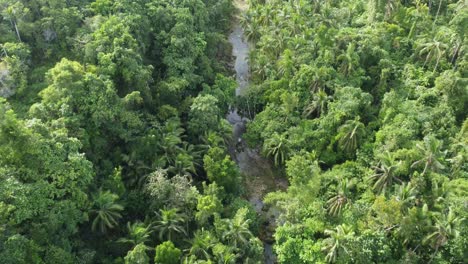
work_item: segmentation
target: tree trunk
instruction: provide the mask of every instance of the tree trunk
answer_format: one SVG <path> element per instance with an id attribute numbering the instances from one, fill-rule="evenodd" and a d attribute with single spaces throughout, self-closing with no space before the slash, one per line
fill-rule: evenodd
<path id="1" fill-rule="evenodd" d="M 4 51 L 5 56 L 8 56 L 8 54 L 4 46 L 2 44 L 3 53 Z"/>
<path id="2" fill-rule="evenodd" d="M 442 1 L 443 0 L 439 0 L 439 3 L 435 19 L 434 20 L 432 29 L 434 29 L 435 25 L 439 15 L 441 7 Z"/>
<path id="3" fill-rule="evenodd" d="M 20 42 L 22 42 L 19 31 L 17 25 L 16 21 L 13 22 L 17 36 Z"/>
<path id="4" fill-rule="evenodd" d="M 457 45 L 455 49 L 454 53 L 452 57 L 451 62 L 454 68 L 456 68 L 456 63 L 460 49 L 461 46 L 460 43 L 457 43 Z"/>

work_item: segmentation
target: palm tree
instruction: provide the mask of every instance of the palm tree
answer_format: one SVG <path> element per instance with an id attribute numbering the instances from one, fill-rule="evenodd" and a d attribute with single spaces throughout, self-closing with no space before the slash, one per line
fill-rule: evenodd
<path id="1" fill-rule="evenodd" d="M 422 173 L 423 175 L 430 169 L 435 172 L 444 169 L 445 167 L 442 163 L 446 154 L 446 151 L 441 151 L 441 141 L 437 140 L 434 136 L 426 136 L 424 139 L 424 145 L 418 144 L 416 146 L 420 153 L 423 158 L 415 162 L 411 166 L 412 168 L 424 163 L 424 169 Z"/>
<path id="2" fill-rule="evenodd" d="M 399 1 L 395 0 L 386 0 L 385 9 L 385 19 L 387 20 L 392 17 L 393 14 L 398 7 Z"/>
<path id="3" fill-rule="evenodd" d="M 191 245 L 190 249 L 188 251 L 189 255 L 192 255 L 197 257 L 198 258 L 203 258 L 206 260 L 210 260 L 211 258 L 210 249 L 215 245 L 216 241 L 216 239 L 211 232 L 207 231 L 202 228 L 201 230 L 197 230 L 194 235 L 193 239 L 190 241 Z"/>
<path id="4" fill-rule="evenodd" d="M 293 52 L 289 49 L 283 50 L 283 54 L 280 58 L 277 63 L 278 65 L 278 73 L 284 77 L 285 78 L 289 79 L 290 77 L 294 72 L 295 71 L 294 60 L 293 61 L 294 56 Z"/>
<path id="5" fill-rule="evenodd" d="M 288 153 L 288 149 L 287 145 L 288 141 L 286 135 L 284 134 L 279 134 L 275 132 L 270 138 L 266 139 L 264 145 L 263 149 L 267 156 L 272 157 L 273 157 L 275 165 L 279 166 L 277 165 L 283 164 L 286 159 L 287 153 Z"/>
<path id="6" fill-rule="evenodd" d="M 268 77 L 272 71 L 272 66 L 270 60 L 265 54 L 261 54 L 255 53 L 255 49 L 254 51 L 250 53 L 249 57 L 251 61 L 255 61 L 256 62 L 252 64 L 252 71 L 255 77 L 262 80 L 266 79 L 266 77 Z"/>
<path id="7" fill-rule="evenodd" d="M 364 134 L 365 128 L 364 124 L 358 120 L 361 118 L 359 116 L 355 119 L 346 121 L 344 125 L 343 125 L 338 129 L 338 133 L 337 138 L 339 140 L 339 144 L 342 149 L 346 151 L 351 152 L 357 149 L 358 145 L 359 138 Z"/>
<path id="8" fill-rule="evenodd" d="M 132 245 L 133 246 L 137 246 L 135 245 L 141 244 L 143 245 L 150 240 L 150 236 L 153 231 L 152 229 L 151 231 L 151 224 L 147 225 L 141 222 L 138 221 L 130 225 L 130 222 L 127 223 L 127 227 L 129 236 L 128 238 L 120 238 L 117 242 L 128 243 Z M 148 249 L 150 248 L 145 245 Z"/>
<path id="9" fill-rule="evenodd" d="M 222 238 L 227 241 L 236 248 L 240 247 L 241 248 L 245 248 L 249 243 L 249 239 L 253 236 L 249 228 L 250 223 L 251 219 L 246 219 L 246 215 L 248 210 L 245 208 L 240 208 L 237 212 L 233 219 L 223 219 L 224 226 L 224 230 L 222 234 Z"/>
<path id="10" fill-rule="evenodd" d="M 453 141 L 451 145 L 451 158 L 447 160 L 451 163 L 451 168 L 452 174 L 456 174 L 461 171 L 463 171 L 463 169 L 468 163 L 468 118 L 463 123 L 460 131 Z"/>
<path id="11" fill-rule="evenodd" d="M 234 264 L 238 263 L 236 261 L 239 256 L 240 258 L 240 255 L 235 253 L 236 248 L 219 243 L 214 246 L 213 251 L 218 263 L 221 264 Z"/>
<path id="12" fill-rule="evenodd" d="M 344 207 L 351 202 L 350 197 L 349 199 L 350 194 L 349 190 L 352 185 L 352 183 L 346 179 L 341 179 L 336 189 L 336 192 L 334 196 L 330 198 L 327 202 L 328 208 L 328 213 L 333 216 L 339 215 Z"/>
<path id="13" fill-rule="evenodd" d="M 253 17 L 248 14 L 241 16 L 241 25 L 243 26 L 244 30 L 244 35 L 248 41 L 250 41 L 254 42 L 258 41 L 261 35 L 260 32 L 260 26 L 256 19 L 252 18 Z"/>
<path id="14" fill-rule="evenodd" d="M 401 201 L 402 201 L 404 207 L 407 208 L 411 207 L 410 204 L 413 203 L 414 200 L 416 200 L 416 188 L 412 186 L 411 182 L 407 184 L 406 183 L 402 183 L 398 188 L 397 193 L 397 199 Z"/>
<path id="15" fill-rule="evenodd" d="M 270 24 L 271 20 L 271 18 L 275 16 L 274 12 L 275 12 L 274 8 L 270 5 L 266 5 L 265 7 L 261 9 L 262 13 L 260 15 L 259 13 L 258 19 L 259 23 L 263 26 L 267 26 Z"/>
<path id="16" fill-rule="evenodd" d="M 195 162 L 194 159 L 195 157 L 184 151 L 184 152 L 179 153 L 175 158 L 175 160 L 173 164 L 169 166 L 169 171 L 175 174 L 182 175 L 189 175 L 196 174 Z"/>
<path id="17" fill-rule="evenodd" d="M 154 227 L 155 230 L 159 232 L 159 238 L 162 242 L 164 237 L 171 241 L 174 234 L 182 234 L 186 236 L 187 234 L 186 230 L 184 226 L 186 222 L 184 215 L 178 213 L 178 209 L 168 209 L 170 210 L 161 209 L 159 213 L 155 213 L 158 215 L 159 219 Z"/>
<path id="18" fill-rule="evenodd" d="M 436 59 L 436 63 L 433 72 L 434 70 L 434 73 L 437 68 L 441 58 L 445 55 L 446 50 L 448 49 L 448 45 L 439 41 L 434 38 L 432 41 L 424 43 L 421 45 L 421 49 L 419 53 L 419 55 L 421 55 L 426 54 L 425 63 L 424 61 L 423 67 L 431 60 Z"/>
<path id="19" fill-rule="evenodd" d="M 328 230 L 330 229 L 325 230 L 325 234 L 330 237 L 324 240 L 326 245 L 321 249 L 327 253 L 325 260 L 329 263 L 333 263 L 336 262 L 338 256 L 344 252 L 347 253 L 347 250 L 345 246 L 347 241 L 354 237 L 354 232 L 352 227 L 344 224 L 338 226 L 332 230 Z"/>
<path id="20" fill-rule="evenodd" d="M 439 15 L 442 3 L 443 0 L 439 0 L 439 3 L 435 18 L 434 19 L 432 29 L 434 29 L 436 23 Z"/>
<path id="21" fill-rule="evenodd" d="M 349 74 L 353 72 L 356 65 L 359 65 L 359 56 L 355 51 L 355 47 L 354 43 L 350 43 L 347 48 L 346 52 L 338 56 L 337 60 L 342 62 L 340 67 L 341 71 L 345 76 L 349 76 Z"/>
<path id="22" fill-rule="evenodd" d="M 326 108 L 328 103 L 331 99 L 332 97 L 327 94 L 324 90 L 320 89 L 317 93 L 314 94 L 311 103 L 307 105 L 304 109 L 303 114 L 304 117 L 309 117 L 311 114 L 316 113 L 318 117 L 320 117 L 322 113 L 326 111 Z"/>
<path id="23" fill-rule="evenodd" d="M 459 233 L 456 228 L 462 219 L 455 215 L 450 207 L 447 214 L 440 214 L 435 217 L 435 224 L 432 228 L 433 232 L 426 237 L 423 242 L 426 243 L 430 243 L 435 250 L 434 256 L 437 253 L 438 249 L 446 244 L 451 237 L 458 237 Z"/>
<path id="24" fill-rule="evenodd" d="M 18 22 L 19 22 L 26 16 L 27 16 L 30 10 L 24 6 L 21 2 L 17 1 L 12 1 L 12 4 L 9 5 L 4 8 L 1 12 L 1 14 L 4 18 L 9 20 L 11 24 L 14 28 L 19 42 L 22 42 L 18 26 Z"/>
<path id="25" fill-rule="evenodd" d="M 180 121 L 176 119 L 171 119 L 166 122 L 165 126 L 161 127 L 160 130 L 161 136 L 160 134 L 160 139 L 158 143 L 158 148 L 165 154 L 163 154 L 165 161 L 169 164 L 174 163 L 176 155 L 181 151 L 181 147 L 182 141 L 181 137 L 183 136 L 184 130 L 180 126 Z"/>
<path id="26" fill-rule="evenodd" d="M 402 181 L 394 175 L 400 164 L 400 162 L 396 164 L 395 163 L 394 159 L 389 152 L 387 152 L 380 157 L 380 161 L 378 166 L 374 166 L 376 173 L 369 178 L 375 181 L 373 188 L 375 190 L 379 193 L 385 192 L 387 188 L 391 186 L 394 180 L 402 184 Z"/>
<path id="27" fill-rule="evenodd" d="M 298 104 L 299 104 L 299 98 L 296 94 L 292 93 L 283 93 L 281 96 L 282 103 L 281 108 L 282 110 L 285 114 L 285 121 L 287 121 L 290 116 L 294 115 L 295 109 L 296 109 Z"/>
<path id="28" fill-rule="evenodd" d="M 118 195 L 114 194 L 109 191 L 104 191 L 100 190 L 98 194 L 94 198 L 94 206 L 90 213 L 97 214 L 92 223 L 92 230 L 95 231 L 99 226 L 99 230 L 104 234 L 108 228 L 113 228 L 118 225 L 118 219 L 122 218 L 120 212 L 124 210 L 124 207 L 115 201 L 119 199 Z"/>
<path id="29" fill-rule="evenodd" d="M 331 28 L 336 27 L 335 22 L 334 24 L 335 20 L 333 18 L 333 10 L 329 3 L 326 3 L 324 6 L 321 2 L 321 8 L 320 12 L 316 12 L 314 15 L 314 20 L 316 21 L 317 25 L 322 25 L 328 28 Z"/>

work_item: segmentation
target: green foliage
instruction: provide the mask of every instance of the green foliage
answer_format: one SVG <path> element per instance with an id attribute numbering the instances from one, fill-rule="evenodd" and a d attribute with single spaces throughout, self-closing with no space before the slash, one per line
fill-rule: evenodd
<path id="1" fill-rule="evenodd" d="M 15 94 L 15 93 L 24 94 L 27 88 L 27 73 L 29 68 L 28 65 L 28 60 L 30 57 L 30 51 L 26 44 L 18 43 L 9 43 L 7 42 L 0 46 L 2 50 L 0 54 L 0 96 L 7 98 Z"/>
<path id="2" fill-rule="evenodd" d="M 351 183 L 347 180 L 345 179 L 341 179 L 338 184 L 336 192 L 337 193 L 333 196 L 327 201 L 328 209 L 329 214 L 335 216 L 339 214 L 340 214 L 343 209 L 347 204 L 351 203 L 350 194 L 350 187 Z"/>
<path id="3" fill-rule="evenodd" d="M 169 178 L 166 170 L 159 169 L 147 176 L 147 183 L 145 187 L 151 199 L 150 204 L 150 209 L 155 210 L 164 206 L 175 208 L 180 208 L 186 215 L 191 216 L 196 207 L 199 194 L 198 190 L 190 184 L 190 180 L 189 177 L 177 175 L 171 178 Z"/>
<path id="4" fill-rule="evenodd" d="M 212 230 L 215 218 L 223 215 L 223 193 L 213 184 L 200 194 L 196 186 L 207 174 L 202 163 L 209 146 L 218 147 L 225 157 L 232 129 L 222 117 L 234 103 L 235 80 L 227 77 L 231 53 L 226 34 L 230 28 L 234 7 L 232 1 L 102 1 L 5 1 L 0 1 L 0 132 L 0 193 L 0 257 L 10 263 L 150 263 L 147 247 L 163 240 L 172 240 L 185 251 L 188 245 L 181 240 L 190 240 L 197 228 L 195 218 Z M 210 174 L 220 173 L 222 178 L 232 178 L 222 183 L 237 191 L 240 179 L 235 163 L 212 156 L 220 165 L 211 166 Z M 215 253 L 210 249 L 210 256 L 232 253 L 236 260 L 243 261 L 236 247 L 228 246 L 224 251 L 220 245 Z"/>
<path id="5" fill-rule="evenodd" d="M 181 250 L 175 247 L 173 243 L 170 241 L 166 241 L 156 247 L 155 263 L 158 264 L 176 264 L 180 263 L 180 259 L 182 254 Z"/>
<path id="6" fill-rule="evenodd" d="M 218 106 L 218 99 L 211 95 L 200 95 L 194 99 L 190 109 L 190 125 L 189 129 L 193 136 L 199 135 L 206 131 L 211 130 L 216 131 L 218 125 L 220 112 Z"/>
<path id="7" fill-rule="evenodd" d="M 204 183 L 203 186 L 204 190 L 204 194 L 198 198 L 197 208 L 197 212 L 195 215 L 195 217 L 200 226 L 202 226 L 206 224 L 210 218 L 218 216 L 222 209 L 222 204 L 220 199 L 218 198 L 220 190 L 217 186 L 216 182 L 214 182 L 208 186 Z"/>
<path id="8" fill-rule="evenodd" d="M 466 178 L 466 140 L 462 139 L 466 125 L 466 78 L 465 34 L 460 27 L 466 20 L 466 4 L 461 1 L 429 2 L 411 1 L 249 1 L 250 9 L 240 18 L 247 38 L 254 44 L 249 56 L 253 82 L 249 96 L 254 95 L 261 104 L 252 115 L 244 137 L 250 145 L 263 150 L 262 155 L 271 158 L 280 170 L 284 168 L 290 184 L 287 190 L 268 194 L 265 201 L 280 208 L 280 221 L 284 224 L 276 229 L 276 251 L 279 263 L 410 263 L 429 262 L 448 263 L 463 258 L 461 252 L 456 256 L 449 252 L 457 252 L 461 240 L 454 230 L 464 230 L 459 225 L 466 215 L 453 207 L 464 196 L 449 185 L 454 180 L 463 189 L 462 179 Z M 308 220 L 328 229 L 309 233 L 305 232 Z M 458 244 L 451 249 L 450 243 Z"/>
<path id="9" fill-rule="evenodd" d="M 396 177 L 396 172 L 398 168 L 398 163 L 396 163 L 390 153 L 386 152 L 388 153 L 383 154 L 380 160 L 379 166 L 375 167 L 376 173 L 369 178 L 376 181 L 373 186 L 373 189 L 380 193 L 381 192 L 385 192 L 386 189 L 392 186 L 393 181 L 399 181 L 401 184 L 401 180 Z"/>
<path id="10" fill-rule="evenodd" d="M 290 182 L 298 183 L 306 183 L 311 180 L 316 181 L 319 176 L 320 168 L 314 153 L 300 153 L 290 158 L 286 163 L 286 172 L 289 178 Z M 317 186 L 320 184 L 316 182 Z"/>
<path id="11" fill-rule="evenodd" d="M 178 212 L 178 208 L 170 209 L 168 210 L 162 209 L 157 213 L 159 220 L 156 221 L 154 228 L 159 234 L 159 239 L 162 241 L 165 236 L 169 242 L 176 234 L 187 235 L 185 224 L 186 220 L 184 215 Z"/>
<path id="12" fill-rule="evenodd" d="M 203 159 L 204 163 L 204 167 L 207 174 L 208 178 L 211 182 L 215 182 L 225 189 L 228 193 L 234 193 L 239 191 L 238 187 L 240 184 L 240 175 L 239 170 L 234 162 L 230 158 L 220 147 L 215 147 L 210 149 Z"/>
<path id="13" fill-rule="evenodd" d="M 337 258 L 342 257 L 343 254 L 347 254 L 347 244 L 352 238 L 355 234 L 351 226 L 343 225 L 338 225 L 335 229 L 331 230 L 328 229 L 323 232 L 329 237 L 326 239 L 324 241 L 325 246 L 321 249 L 327 253 L 325 258 L 326 262 L 331 263 L 336 262 Z"/>
<path id="14" fill-rule="evenodd" d="M 125 264 L 146 264 L 150 263 L 150 259 L 148 255 L 146 253 L 146 246 L 142 244 L 137 244 L 132 250 L 128 252 L 124 259 L 125 260 Z"/>
<path id="15" fill-rule="evenodd" d="M 92 165 L 79 150 L 81 146 L 77 139 L 68 137 L 67 130 L 59 122 L 55 128 L 49 127 L 38 120 L 30 120 L 26 121 L 18 119 L 15 114 L 2 99 L 0 103 L 0 151 L 7 154 L 0 157 L 0 172 L 1 190 L 0 200 L 6 208 L 10 208 L 4 217 L 8 228 L 11 232 L 1 239 L 9 240 L 21 232 L 23 240 L 28 241 L 24 247 L 44 247 L 53 246 L 70 253 L 64 242 L 78 231 L 78 225 L 86 221 L 90 203 L 86 191 L 94 176 Z M 31 258 L 37 253 L 37 249 L 32 252 Z"/>
<path id="16" fill-rule="evenodd" d="M 237 198 L 230 202 L 228 209 L 227 207 L 226 210 L 226 214 L 228 218 L 233 218 L 239 209 L 244 208 L 248 209 L 247 210 L 246 218 L 250 220 L 249 227 L 253 234 L 257 235 L 260 230 L 261 220 L 258 214 L 252 204 L 246 200 L 241 198 Z"/>
<path id="17" fill-rule="evenodd" d="M 100 232 L 105 233 L 109 227 L 109 229 L 113 228 L 118 225 L 118 220 L 122 217 L 120 212 L 124 210 L 124 207 L 115 201 L 118 200 L 118 196 L 108 191 L 104 191 L 100 190 L 96 197 L 94 197 L 94 209 L 91 210 L 91 213 L 95 215 L 95 217 L 92 223 L 92 230 L 94 231 L 98 228 Z"/>
<path id="18" fill-rule="evenodd" d="M 154 263 L 265 263 L 262 240 L 274 236 L 273 248 L 280 263 L 465 263 L 467 258 L 468 132 L 468 93 L 466 33 L 468 15 L 466 1 L 350 1 L 252 0 L 247 3 L 229 0 L 156 1 L 0 0 L 0 263 L 151 263 L 154 256 Z M 252 190 L 263 194 L 264 212 L 254 208 L 248 200 L 252 188 L 245 188 L 236 160 L 244 158 L 231 147 L 232 127 L 224 117 L 232 108 L 248 119 L 243 139 L 249 144 L 243 154 L 253 161 L 261 155 L 276 166 L 274 184 L 280 191 L 265 194 L 265 190 Z M 232 77 L 232 48 L 226 36 L 239 22 L 249 43 L 249 86 L 235 98 L 236 81 Z M 274 219 L 264 219 L 263 214 L 274 215 Z M 289 181 L 286 187 L 282 173 Z"/>
<path id="19" fill-rule="evenodd" d="M 280 135 L 276 133 L 272 135 L 272 137 L 265 140 L 264 145 L 264 151 L 266 155 L 273 158 L 275 165 L 282 165 L 285 161 L 287 157 L 288 153 L 288 141 L 285 135 L 284 134 Z"/>
<path id="20" fill-rule="evenodd" d="M 147 225 L 143 223 L 139 222 L 136 222 L 132 224 L 131 225 L 129 221 L 127 224 L 128 236 L 128 238 L 119 238 L 118 242 L 130 244 L 133 246 L 141 245 L 145 245 L 150 239 L 150 236 L 152 232 L 151 227 L 151 225 Z"/>

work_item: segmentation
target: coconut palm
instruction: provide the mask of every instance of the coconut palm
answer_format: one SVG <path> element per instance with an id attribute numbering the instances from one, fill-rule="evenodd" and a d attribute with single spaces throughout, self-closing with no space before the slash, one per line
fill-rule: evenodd
<path id="1" fill-rule="evenodd" d="M 339 142 L 339 146 L 346 151 L 351 152 L 357 149 L 359 140 L 365 132 L 365 127 L 363 123 L 359 121 L 359 116 L 355 119 L 346 121 L 344 125 L 343 125 L 338 129 L 338 133 L 337 138 Z"/>
<path id="2" fill-rule="evenodd" d="M 245 248 L 249 243 L 249 239 L 253 236 L 249 228 L 250 223 L 251 219 L 246 219 L 246 215 L 248 210 L 245 208 L 240 208 L 237 212 L 233 219 L 223 219 L 224 227 L 222 234 L 222 238 L 227 241 L 231 245 L 237 248 Z"/>
<path id="3" fill-rule="evenodd" d="M 439 15 L 442 4 L 442 1 L 444 0 L 439 0 L 438 8 L 436 14 L 435 19 L 434 17 L 433 28 L 432 26 L 433 30 L 435 26 Z"/>
<path id="4" fill-rule="evenodd" d="M 411 182 L 407 184 L 405 183 L 400 184 L 397 190 L 397 199 L 401 201 L 402 201 L 403 205 L 405 208 L 409 208 L 411 203 L 416 200 L 416 188 L 412 186 Z"/>
<path id="5" fill-rule="evenodd" d="M 184 131 L 180 126 L 180 122 L 176 119 L 171 119 L 166 122 L 165 126 L 161 127 L 160 130 L 161 136 L 160 134 L 160 139 L 158 143 L 158 148 L 163 152 L 163 156 L 165 160 L 168 164 L 172 164 L 175 160 L 177 155 L 181 150 L 182 138 Z"/>
<path id="6" fill-rule="evenodd" d="M 284 50 L 283 54 L 280 58 L 277 63 L 278 65 L 278 73 L 284 77 L 289 78 L 294 72 L 295 71 L 294 60 L 293 61 L 294 56 L 293 52 L 289 49 L 285 49 L 287 50 Z"/>
<path id="7" fill-rule="evenodd" d="M 26 7 L 19 1 L 12 1 L 12 4 L 11 4 L 7 6 L 1 11 L 0 12 L 1 14 L 4 18 L 5 19 L 9 20 L 11 24 L 14 28 L 19 42 L 23 42 L 22 41 L 18 26 L 18 22 L 21 22 L 22 19 L 27 16 L 30 11 L 27 7 Z"/>
<path id="8" fill-rule="evenodd" d="M 460 234 L 456 228 L 461 221 L 461 218 L 457 217 L 454 213 L 450 207 L 447 214 L 440 214 L 434 217 L 435 219 L 435 223 L 432 227 L 433 232 L 426 236 L 423 242 L 428 243 L 434 248 L 436 252 L 434 254 L 438 251 L 440 247 L 444 246 L 450 238 L 456 237 Z"/>
<path id="9" fill-rule="evenodd" d="M 451 168 L 452 174 L 456 174 L 464 170 L 464 168 L 468 166 L 468 119 L 462 123 L 461 130 L 456 137 L 455 137 L 451 146 L 451 155 L 450 159 L 446 159 L 451 163 Z"/>
<path id="10" fill-rule="evenodd" d="M 398 8 L 399 1 L 397 0 L 387 0 L 385 4 L 385 19 L 387 20 L 391 18 L 393 14 Z"/>
<path id="11" fill-rule="evenodd" d="M 290 116 L 294 115 L 295 111 L 300 100 L 298 96 L 296 94 L 292 93 L 283 93 L 281 96 L 282 103 L 281 108 L 282 112 L 285 113 L 285 121 L 287 121 L 288 120 Z"/>
<path id="12" fill-rule="evenodd" d="M 119 199 L 118 195 L 114 194 L 109 191 L 104 191 L 100 190 L 94 198 L 94 206 L 90 213 L 96 215 L 92 223 L 92 230 L 94 231 L 98 228 L 102 233 L 106 233 L 107 229 L 111 229 L 118 225 L 118 220 L 123 216 L 119 213 L 124 210 L 124 207 L 115 201 Z"/>
<path id="13" fill-rule="evenodd" d="M 210 250 L 216 243 L 216 237 L 209 231 L 207 231 L 202 228 L 201 230 L 197 230 L 194 235 L 194 236 L 190 241 L 191 246 L 188 250 L 189 255 L 192 255 L 206 260 L 210 260 L 211 258 Z"/>
<path id="14" fill-rule="evenodd" d="M 255 61 L 255 62 L 252 66 L 252 71 L 255 77 L 256 77 L 262 80 L 269 76 L 273 70 L 273 68 L 269 59 L 265 54 L 256 54 L 254 50 L 249 56 L 250 56 L 251 61 Z"/>
<path id="15" fill-rule="evenodd" d="M 279 134 L 275 132 L 272 136 L 265 140 L 264 146 L 263 149 L 267 156 L 272 157 L 273 157 L 275 165 L 280 165 L 284 163 L 286 159 L 287 153 L 288 155 L 288 149 L 287 145 L 288 141 L 286 135 L 284 134 Z"/>
<path id="16" fill-rule="evenodd" d="M 161 209 L 159 213 L 156 213 L 159 219 L 156 222 L 154 229 L 159 232 L 159 238 L 162 242 L 164 239 L 162 238 L 167 238 L 166 240 L 172 241 L 173 235 L 178 234 L 182 234 L 186 236 L 187 234 L 185 227 L 186 220 L 183 214 L 179 214 L 178 209 L 168 209 L 170 210 Z"/>
<path id="17" fill-rule="evenodd" d="M 336 262 L 338 256 L 342 254 L 347 252 L 346 246 L 346 242 L 353 238 L 354 234 L 352 227 L 344 224 L 338 226 L 332 230 L 327 229 L 324 233 L 330 237 L 324 240 L 324 242 L 327 245 L 321 249 L 327 253 L 325 260 L 329 263 L 333 263 Z"/>
<path id="18" fill-rule="evenodd" d="M 345 76 L 349 76 L 355 69 L 356 66 L 359 65 L 359 56 L 355 51 L 355 47 L 354 43 L 349 43 L 346 52 L 338 56 L 337 60 L 341 62 L 340 70 Z"/>
<path id="19" fill-rule="evenodd" d="M 257 20 L 250 14 L 246 14 L 242 16 L 241 15 L 240 22 L 241 24 L 244 29 L 244 35 L 248 41 L 250 41 L 254 42 L 258 41 L 261 35 L 260 32 L 260 26 Z"/>
<path id="20" fill-rule="evenodd" d="M 141 244 L 143 245 L 149 241 L 150 241 L 150 236 L 153 231 L 152 229 L 151 231 L 151 224 L 149 225 L 145 224 L 141 222 L 138 221 L 132 224 L 129 221 L 127 224 L 128 236 L 129 234 L 128 238 L 119 238 L 118 242 L 131 244 L 133 246 L 137 246 L 135 245 Z M 149 247 L 145 245 L 148 249 L 150 248 Z"/>
<path id="21" fill-rule="evenodd" d="M 305 107 L 303 111 L 303 115 L 304 117 L 308 117 L 314 113 L 319 117 L 322 113 L 326 111 L 326 109 L 328 102 L 333 98 L 327 94 L 324 90 L 320 89 L 318 92 L 313 95 L 313 98 L 311 102 Z"/>
<path id="22" fill-rule="evenodd" d="M 448 49 L 448 45 L 439 41 L 434 38 L 431 41 L 421 44 L 420 47 L 419 55 L 423 55 L 426 54 L 425 61 L 423 65 L 423 67 L 431 60 L 436 59 L 436 63 L 434 67 L 434 73 L 437 68 L 441 58 L 445 55 L 446 50 Z"/>
<path id="23" fill-rule="evenodd" d="M 420 160 L 414 162 L 411 166 L 412 168 L 421 165 L 425 165 L 422 174 L 424 175 L 427 171 L 429 169 L 435 172 L 437 172 L 445 168 L 443 164 L 444 159 L 447 151 L 441 151 L 441 141 L 437 140 L 434 136 L 426 136 L 424 139 L 423 144 L 417 144 L 416 146 L 422 157 Z"/>
<path id="24" fill-rule="evenodd" d="M 339 215 L 344 207 L 348 204 L 351 203 L 349 190 L 352 185 L 352 183 L 346 179 L 341 179 L 339 182 L 338 186 L 336 187 L 336 191 L 333 197 L 332 197 L 327 201 L 328 209 L 327 209 L 329 214 L 333 216 Z"/>
<path id="25" fill-rule="evenodd" d="M 235 253 L 236 248 L 226 245 L 219 243 L 213 247 L 213 251 L 215 256 L 215 259 L 218 261 L 215 263 L 224 264 L 234 264 L 238 263 L 236 261 L 239 256 L 240 258 L 240 255 Z"/>
<path id="26" fill-rule="evenodd" d="M 196 174 L 195 164 L 193 158 L 194 160 L 194 157 L 187 153 L 183 152 L 180 152 L 175 158 L 174 164 L 170 165 L 169 167 L 169 171 L 175 174 L 183 175 L 187 175 Z"/>
<path id="27" fill-rule="evenodd" d="M 380 157 L 379 165 L 372 167 L 375 169 L 376 173 L 369 178 L 375 182 L 372 188 L 379 193 L 385 192 L 387 188 L 392 185 L 393 181 L 398 181 L 399 183 L 403 183 L 400 179 L 395 176 L 397 170 L 401 162 L 395 163 L 394 159 L 388 151 Z"/>
<path id="28" fill-rule="evenodd" d="M 259 23 L 263 26 L 268 26 L 271 22 L 271 18 L 275 17 L 275 9 L 270 5 L 266 5 L 265 7 L 261 9 L 261 14 L 259 14 L 258 19 Z"/>
<path id="29" fill-rule="evenodd" d="M 320 12 L 318 12 L 314 13 L 314 17 L 316 21 L 317 25 L 322 25 L 329 28 L 336 27 L 335 22 L 333 18 L 333 9 L 328 2 L 325 4 L 321 3 L 320 10 L 321 8 Z"/>

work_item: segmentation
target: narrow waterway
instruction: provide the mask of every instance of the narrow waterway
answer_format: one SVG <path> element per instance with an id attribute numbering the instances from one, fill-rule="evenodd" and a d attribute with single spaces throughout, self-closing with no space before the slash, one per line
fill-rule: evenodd
<path id="1" fill-rule="evenodd" d="M 273 247 L 274 240 L 273 235 L 276 224 L 276 220 L 279 213 L 275 208 L 265 206 L 263 201 L 266 194 L 275 190 L 287 188 L 287 182 L 284 178 L 276 177 L 271 162 L 261 156 L 258 149 L 249 149 L 241 137 L 246 130 L 246 125 L 249 120 L 239 115 L 237 110 L 233 109 L 226 117 L 229 122 L 233 125 L 233 145 L 231 148 L 231 155 L 238 165 L 241 172 L 245 178 L 246 199 L 250 201 L 262 222 L 259 235 L 264 244 L 265 264 L 272 264 L 276 263 Z M 236 90 L 236 96 L 242 96 L 249 87 L 249 79 L 250 75 L 248 58 L 249 54 L 249 43 L 245 40 L 243 30 L 238 21 L 233 24 L 233 30 L 229 37 L 229 40 L 233 47 L 234 65 L 238 86 Z M 246 10 L 238 7 L 240 11 L 244 12 Z"/>

